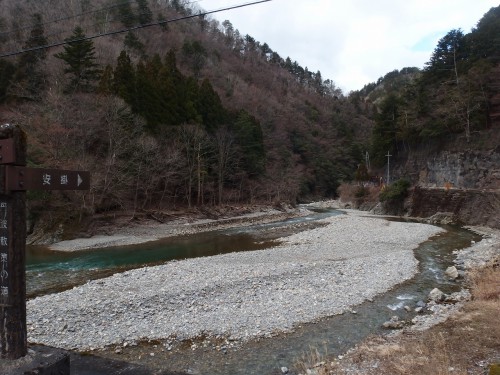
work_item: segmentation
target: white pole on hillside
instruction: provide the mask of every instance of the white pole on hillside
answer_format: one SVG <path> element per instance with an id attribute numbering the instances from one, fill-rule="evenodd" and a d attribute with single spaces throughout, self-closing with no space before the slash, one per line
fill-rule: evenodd
<path id="1" fill-rule="evenodd" d="M 392 155 L 391 156 L 388 150 L 387 156 L 386 154 L 388 160 L 387 163 L 387 185 L 391 184 L 390 183 L 390 158 Z"/>

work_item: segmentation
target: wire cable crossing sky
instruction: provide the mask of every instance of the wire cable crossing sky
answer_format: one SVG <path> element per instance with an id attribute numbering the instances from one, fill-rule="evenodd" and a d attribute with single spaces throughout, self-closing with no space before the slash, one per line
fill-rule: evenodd
<path id="1" fill-rule="evenodd" d="M 106 36 L 114 35 L 145 28 L 155 26 L 160 26 L 169 23 L 176 22 L 193 18 L 202 17 L 213 14 L 234 9 L 238 9 L 271 1 L 273 0 L 259 0 L 261 1 L 256 1 L 219 8 L 215 10 L 211 10 L 167 20 L 159 21 L 135 26 L 128 28 L 87 36 L 84 38 L 76 39 L 69 41 L 60 41 L 53 43 L 35 47 L 0 54 L 0 58 L 18 55 L 24 53 L 36 51 L 38 50 L 51 48 L 64 45 L 75 42 L 94 39 Z M 46 23 L 53 22 L 50 21 Z"/>

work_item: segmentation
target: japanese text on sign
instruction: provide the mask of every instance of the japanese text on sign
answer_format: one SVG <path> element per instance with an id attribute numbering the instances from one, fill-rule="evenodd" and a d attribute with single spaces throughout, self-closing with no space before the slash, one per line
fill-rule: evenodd
<path id="1" fill-rule="evenodd" d="M 9 283 L 8 264 L 9 260 L 8 253 L 9 242 L 8 237 L 8 220 L 7 216 L 8 206 L 6 202 L 0 202 L 0 300 L 9 296 Z"/>

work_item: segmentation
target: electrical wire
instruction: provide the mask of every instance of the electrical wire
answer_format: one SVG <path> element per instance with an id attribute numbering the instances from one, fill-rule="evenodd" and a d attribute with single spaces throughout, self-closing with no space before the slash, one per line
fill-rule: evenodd
<path id="1" fill-rule="evenodd" d="M 76 18 L 87 15 L 106 11 L 115 8 L 119 7 L 126 4 L 130 4 L 133 2 L 132 1 L 121 3 L 96 10 L 85 12 L 75 15 L 65 17 L 44 22 L 40 23 L 40 26 L 45 26 L 54 23 L 68 20 Z M 0 36 L 4 36 L 10 34 L 15 33 L 32 28 L 32 24 L 28 26 L 23 26 L 18 28 L 0 32 Z"/>
<path id="2" fill-rule="evenodd" d="M 204 17 L 208 15 L 225 11 L 246 7 L 272 1 L 273 0 L 260 0 L 217 9 L 179 17 L 167 20 L 160 21 L 139 25 L 119 30 L 88 36 L 81 38 L 68 41 L 62 41 L 40 46 L 0 54 L 0 58 L 9 57 L 29 52 L 37 51 L 43 49 L 47 49 L 64 45 L 83 41 L 96 39 L 101 37 L 115 35 L 127 32 L 141 29 L 154 26 L 160 26 L 166 24 L 180 21 L 195 18 Z"/>

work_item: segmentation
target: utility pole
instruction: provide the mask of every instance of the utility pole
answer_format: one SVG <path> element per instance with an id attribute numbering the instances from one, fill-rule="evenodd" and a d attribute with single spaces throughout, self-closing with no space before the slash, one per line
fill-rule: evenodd
<path id="1" fill-rule="evenodd" d="M 387 154 L 388 155 L 384 155 L 387 157 L 387 185 L 391 184 L 390 183 L 390 158 L 392 155 L 391 156 L 389 150 Z"/>

